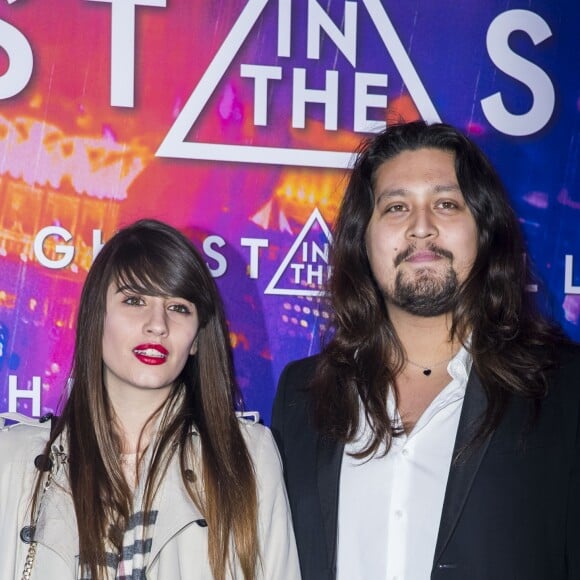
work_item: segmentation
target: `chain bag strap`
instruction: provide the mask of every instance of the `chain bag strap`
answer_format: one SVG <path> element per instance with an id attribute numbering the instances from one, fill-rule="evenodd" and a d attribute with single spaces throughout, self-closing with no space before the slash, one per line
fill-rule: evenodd
<path id="1" fill-rule="evenodd" d="M 33 540 L 40 511 L 40 507 L 46 491 L 50 486 L 52 479 L 54 461 L 52 459 L 52 453 L 46 460 L 50 463 L 51 467 L 46 480 L 43 486 L 40 498 L 32 526 L 31 542 L 30 542 L 26 558 L 22 576 L 22 580 L 30 580 L 36 555 L 37 547 L 37 542 Z"/>

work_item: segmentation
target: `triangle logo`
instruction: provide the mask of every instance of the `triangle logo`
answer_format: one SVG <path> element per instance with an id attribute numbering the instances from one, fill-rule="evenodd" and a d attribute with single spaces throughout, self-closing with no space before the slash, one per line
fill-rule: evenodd
<path id="1" fill-rule="evenodd" d="M 187 136 L 200 116 L 259 19 L 268 3 L 275 0 L 248 0 L 236 21 L 172 125 L 155 154 L 159 157 L 251 163 L 329 168 L 348 168 L 353 161 L 350 152 L 284 147 L 278 147 L 187 141 Z M 423 119 L 430 122 L 441 120 L 381 0 L 363 0 L 359 4 L 346 1 L 343 31 L 334 23 L 316 0 L 308 0 L 307 18 L 317 20 L 313 26 L 319 40 L 323 31 L 329 36 L 349 61 L 356 74 L 356 51 L 357 35 L 362 33 L 357 26 L 357 11 L 361 5 L 366 8 L 381 41 L 392 60 Z M 282 67 L 242 63 L 239 76 L 254 78 L 254 124 L 263 126 L 269 86 L 282 78 Z M 293 3 L 289 0 L 276 0 L 278 4 L 278 57 L 291 57 L 290 27 Z M 334 101 L 326 105 L 327 111 L 333 110 L 327 131 L 335 131 L 340 99 L 338 93 L 338 71 L 326 71 L 330 86 L 325 97 Z M 377 95 L 363 93 L 362 99 L 375 102 L 370 107 L 386 108 L 388 95 L 382 95 L 377 106 Z M 388 86 L 387 74 L 361 74 L 360 78 L 381 77 L 370 82 L 384 89 Z M 319 48 L 314 42 L 307 47 L 313 68 L 319 66 Z M 373 132 L 385 126 L 384 121 L 368 121 L 363 131 L 356 126 L 354 132 Z M 294 125 L 295 93 L 293 88 L 292 126 L 299 129 L 302 125 Z M 293 73 L 301 80 L 307 69 L 297 68 Z M 311 91 L 302 85 L 297 94 L 308 101 L 304 95 Z M 303 122 L 305 101 L 299 103 L 300 117 Z"/>
<path id="2" fill-rule="evenodd" d="M 322 288 L 330 274 L 330 267 L 328 263 L 329 251 L 332 240 L 332 235 L 329 228 L 318 209 L 315 208 L 263 293 L 273 295 L 304 296 L 321 296 L 324 292 Z"/>

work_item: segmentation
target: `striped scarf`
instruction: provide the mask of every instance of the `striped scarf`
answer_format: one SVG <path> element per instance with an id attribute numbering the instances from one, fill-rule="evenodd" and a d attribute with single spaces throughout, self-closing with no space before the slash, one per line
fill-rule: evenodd
<path id="1" fill-rule="evenodd" d="M 140 476 L 133 497 L 133 512 L 130 516 L 123 537 L 121 553 L 117 553 L 112 547 L 106 553 L 106 565 L 107 577 L 111 580 L 146 580 L 146 574 L 152 547 L 154 531 L 158 516 L 158 493 L 156 493 L 150 511 L 143 512 L 146 481 L 154 455 L 157 453 L 156 444 L 159 431 L 163 429 L 179 407 L 183 396 L 183 392 L 178 397 L 165 407 L 161 415 L 157 420 L 152 430 L 152 441 L 141 460 Z M 90 575 L 86 571 L 82 571 L 78 580 L 91 580 Z"/>
<path id="2" fill-rule="evenodd" d="M 109 570 L 115 574 L 115 580 L 146 580 L 146 569 L 151 549 L 152 543 L 153 529 L 157 519 L 158 511 L 153 510 L 146 513 L 142 511 L 134 513 L 130 518 L 123 539 L 123 545 L 120 560 L 116 555 L 108 554 L 107 562 Z M 109 555 L 113 557 L 109 564 Z"/>
<path id="3" fill-rule="evenodd" d="M 115 551 L 106 551 L 106 567 L 107 577 L 111 580 L 146 580 L 146 572 L 151 551 L 155 525 L 158 517 L 158 510 L 154 508 L 147 512 L 142 511 L 146 476 L 145 473 L 140 479 L 135 492 L 133 504 L 133 513 L 129 518 L 127 526 L 123 534 L 122 548 L 120 554 Z M 90 574 L 86 571 L 82 571 L 78 580 L 91 580 Z"/>

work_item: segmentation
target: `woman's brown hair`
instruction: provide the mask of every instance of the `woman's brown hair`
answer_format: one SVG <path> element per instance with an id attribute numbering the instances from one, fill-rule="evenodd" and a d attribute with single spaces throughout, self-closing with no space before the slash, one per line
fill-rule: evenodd
<path id="1" fill-rule="evenodd" d="M 145 295 L 181 297 L 195 304 L 199 320 L 196 355 L 189 357 L 163 408 L 173 410 L 164 414 L 152 452 L 151 467 L 146 477 L 144 510 L 149 511 L 170 460 L 177 453 L 185 488 L 203 514 L 208 524 L 209 560 L 214 577 L 223 580 L 231 557 L 230 548 L 232 544 L 246 580 L 254 579 L 258 563 L 257 510 L 256 482 L 252 463 L 234 411 L 242 401 L 233 376 L 233 366 L 222 302 L 215 284 L 202 258 L 188 239 L 172 227 L 154 220 L 141 220 L 117 233 L 101 250 L 88 273 L 80 300 L 72 374 L 72 388 L 45 450 L 47 455 L 55 439 L 64 434 L 68 445 L 70 485 L 78 524 L 80 565 L 95 580 L 102 580 L 107 540 L 121 551 L 122 535 L 132 510 L 132 492 L 124 476 L 120 461 L 120 438 L 110 427 L 116 422 L 103 380 L 102 341 L 107 289 L 111 282 Z M 193 456 L 192 430 L 197 431 L 201 440 L 202 490 L 186 476 L 187 460 Z M 34 494 L 33 509 L 34 514 L 42 482 L 40 477 Z M 149 420 L 162 416 L 160 408 Z"/>

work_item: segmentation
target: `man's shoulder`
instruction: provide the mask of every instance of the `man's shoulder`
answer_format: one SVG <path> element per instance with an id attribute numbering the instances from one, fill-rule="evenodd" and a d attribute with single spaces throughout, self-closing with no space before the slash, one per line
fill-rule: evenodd
<path id="1" fill-rule="evenodd" d="M 299 431 L 310 424 L 311 402 L 311 393 L 310 384 L 321 356 L 316 355 L 293 361 L 287 364 L 281 373 L 274 403 L 272 417 L 272 426 L 275 436 L 280 439 L 278 431 L 288 429 Z"/>
<path id="2" fill-rule="evenodd" d="M 301 385 L 307 388 L 308 383 L 313 376 L 319 363 L 321 356 L 318 354 L 289 362 L 284 368 L 280 377 L 280 384 L 286 384 L 297 386 Z"/>
<path id="3" fill-rule="evenodd" d="M 570 342 L 563 346 L 561 350 L 560 357 L 560 361 L 562 366 L 572 365 L 577 367 L 580 366 L 580 343 L 574 342 Z"/>
<path id="4" fill-rule="evenodd" d="M 558 386 L 566 391 L 572 391 L 580 398 L 580 344 L 572 343 L 562 347 L 559 358 L 558 368 L 556 374 L 556 382 Z"/>

